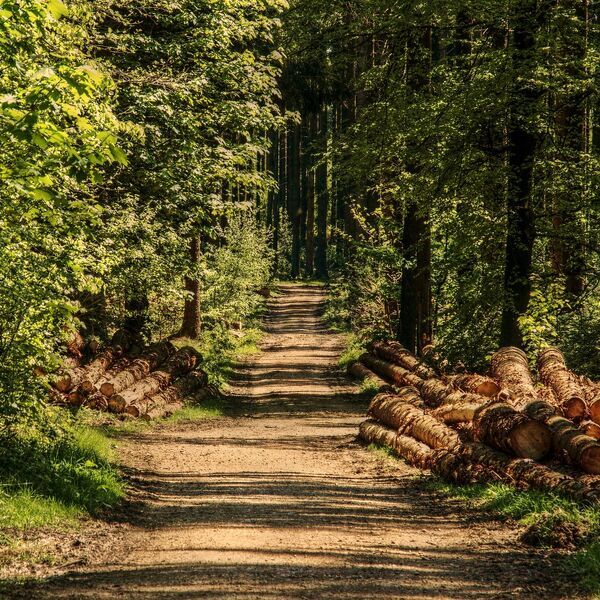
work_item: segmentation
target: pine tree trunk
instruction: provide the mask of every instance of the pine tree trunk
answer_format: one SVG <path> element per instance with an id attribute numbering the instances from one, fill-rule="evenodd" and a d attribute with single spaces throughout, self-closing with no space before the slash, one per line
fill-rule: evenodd
<path id="1" fill-rule="evenodd" d="M 326 279 L 328 275 L 327 256 L 327 248 L 328 244 L 327 233 L 327 225 L 329 204 L 328 191 L 328 174 L 327 159 L 322 155 L 316 168 L 315 181 L 315 191 L 317 206 L 317 233 L 315 263 L 317 278 L 322 280 Z M 324 154 L 327 148 L 328 124 L 328 115 L 326 107 L 321 110 L 319 117 L 319 140 L 322 154 Z"/>
<path id="2" fill-rule="evenodd" d="M 537 144 L 531 120 L 535 113 L 537 98 L 536 92 L 528 81 L 535 66 L 534 61 L 537 4 L 535 0 L 517 0 L 512 22 L 513 32 L 512 62 L 513 82 L 509 100 L 510 116 L 508 126 L 508 171 L 507 226 L 503 309 L 500 340 L 502 346 L 523 346 L 523 339 L 518 319 L 528 311 L 531 288 L 530 278 L 532 268 L 533 248 L 536 235 L 534 218 L 532 190 L 534 161 Z"/>
<path id="3" fill-rule="evenodd" d="M 182 337 L 186 337 L 192 339 L 199 339 L 201 331 L 200 283 L 197 274 L 192 277 L 186 276 L 185 281 L 185 287 L 187 295 L 185 302 L 183 321 L 179 334 Z M 194 235 L 190 241 L 190 262 L 194 269 L 199 267 L 201 256 L 201 243 L 199 235 Z"/>
<path id="4" fill-rule="evenodd" d="M 292 231 L 291 272 L 292 277 L 296 278 L 300 276 L 301 232 L 302 213 L 301 198 L 301 159 L 300 155 L 301 141 L 301 125 L 293 125 L 292 132 L 288 137 L 288 210 Z"/>
<path id="5" fill-rule="evenodd" d="M 313 112 L 310 116 L 309 136 L 308 134 L 309 143 L 304 150 L 309 156 L 307 160 L 307 175 L 306 179 L 307 185 L 306 196 L 307 210 L 306 233 L 306 277 L 313 277 L 315 266 L 315 190 L 314 147 L 317 138 L 318 122 L 318 114 Z"/>

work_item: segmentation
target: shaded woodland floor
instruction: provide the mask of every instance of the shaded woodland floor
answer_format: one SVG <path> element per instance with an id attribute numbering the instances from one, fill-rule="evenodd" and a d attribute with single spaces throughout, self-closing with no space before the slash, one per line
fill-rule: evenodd
<path id="1" fill-rule="evenodd" d="M 377 457 L 355 442 L 358 425 L 366 411 L 366 401 L 338 370 L 337 361 L 344 339 L 330 332 L 322 320 L 324 293 L 319 287 L 283 286 L 281 295 L 271 301 L 263 353 L 240 367 L 228 401 L 228 417 L 214 421 L 166 427 L 137 436 L 125 444 L 123 462 L 132 484 L 132 499 L 117 519 L 118 532 L 111 547 L 105 547 L 88 564 L 66 573 L 59 573 L 14 592 L 11 597 L 60 598 L 343 598 L 470 599 L 493 598 L 575 598 L 575 591 L 560 572 L 560 557 L 519 545 L 517 529 L 494 522 L 459 503 L 425 490 L 415 469 Z"/>

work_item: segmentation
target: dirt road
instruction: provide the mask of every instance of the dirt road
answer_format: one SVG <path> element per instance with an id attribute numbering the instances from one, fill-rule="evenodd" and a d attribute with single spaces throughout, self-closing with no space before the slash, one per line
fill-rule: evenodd
<path id="1" fill-rule="evenodd" d="M 463 506 L 423 490 L 415 470 L 378 458 L 357 444 L 354 437 L 367 404 L 335 368 L 343 340 L 328 331 L 321 319 L 324 295 L 317 287 L 287 286 L 273 303 L 266 325 L 268 333 L 262 354 L 241 368 L 230 398 L 231 416 L 211 422 L 167 428 L 144 435 L 126 448 L 126 466 L 132 478 L 139 503 L 124 516 L 130 522 L 121 545 L 97 563 L 54 578 L 27 595 L 37 598 L 107 598 L 162 599 L 217 598 L 404 598 L 408 599 L 563 598 L 573 597 L 548 577 L 557 567 L 543 553 L 518 545 L 516 529 L 491 522 Z"/>

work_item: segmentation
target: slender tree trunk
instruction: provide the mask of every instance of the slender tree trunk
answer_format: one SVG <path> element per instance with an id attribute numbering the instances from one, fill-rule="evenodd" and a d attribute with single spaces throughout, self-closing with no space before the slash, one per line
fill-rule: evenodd
<path id="1" fill-rule="evenodd" d="M 288 137 L 288 210 L 292 231 L 291 273 L 292 277 L 296 278 L 300 276 L 301 223 L 302 211 L 300 193 L 301 195 L 301 175 L 300 162 L 301 130 L 300 125 L 294 125 L 291 133 Z"/>
<path id="2" fill-rule="evenodd" d="M 328 198 L 328 183 L 327 160 L 322 155 L 316 168 L 316 174 L 315 189 L 317 205 L 317 232 L 316 255 L 315 259 L 316 263 L 316 274 L 318 279 L 326 279 L 328 275 L 327 262 L 327 223 L 329 199 Z M 328 122 L 328 115 L 327 108 L 325 107 L 320 111 L 319 138 L 322 154 L 324 154 L 327 148 Z"/>
<path id="3" fill-rule="evenodd" d="M 553 265 L 556 273 L 565 276 L 566 292 L 574 298 L 581 296 L 585 286 L 586 259 L 584 246 L 585 230 L 583 213 L 586 202 L 586 183 L 574 177 L 570 178 L 567 171 L 564 176 L 563 190 L 555 200 L 552 223 L 555 235 L 552 244 Z M 556 146 L 566 170 L 575 165 L 583 173 L 582 154 L 588 150 L 588 109 L 585 95 L 581 89 L 575 91 L 558 93 L 556 100 Z M 574 18 L 559 31 L 560 58 L 567 63 L 566 72 L 568 76 L 578 83 L 586 76 L 585 65 L 589 20 L 587 0 L 562 0 L 558 5 L 571 12 Z"/>
<path id="4" fill-rule="evenodd" d="M 279 186 L 275 203 L 273 220 L 274 226 L 274 231 L 273 246 L 275 255 L 274 274 L 279 274 L 280 245 L 281 225 L 281 210 L 286 207 L 287 195 L 287 141 L 286 132 L 282 130 L 279 133 L 279 171 L 278 175 Z"/>
<path id="5" fill-rule="evenodd" d="M 267 160 L 267 174 L 276 181 L 279 181 L 279 139 L 276 130 L 269 133 L 270 147 Z M 275 188 L 268 191 L 266 215 L 266 224 L 269 229 L 272 229 L 275 221 L 275 214 L 277 210 L 277 192 Z M 274 237 L 272 242 L 274 245 Z"/>
<path id="6" fill-rule="evenodd" d="M 185 278 L 185 288 L 188 293 L 185 303 L 183 320 L 181 329 L 179 333 L 180 337 L 186 337 L 192 339 L 199 339 L 201 332 L 201 317 L 200 294 L 200 283 L 197 276 Z M 190 241 L 190 263 L 195 267 L 199 267 L 201 256 L 201 242 L 199 234 L 193 236 Z"/>
<path id="7" fill-rule="evenodd" d="M 405 206 L 402 245 L 402 249 L 405 265 L 402 274 L 400 297 L 400 314 L 397 339 L 411 352 L 419 352 L 432 341 L 431 257 L 431 235 L 429 217 L 425 210 L 420 210 L 416 201 L 410 199 Z M 413 93 L 421 92 L 426 93 L 431 69 L 432 37 L 431 27 L 427 27 L 420 40 L 414 42 L 409 51 L 407 70 L 407 85 Z M 406 168 L 414 177 L 418 177 L 420 166 L 412 161 Z M 413 159 L 410 144 L 408 150 L 409 161 Z"/>
<path id="8" fill-rule="evenodd" d="M 510 98 L 508 132 L 508 161 L 507 236 L 505 266 L 504 301 L 501 329 L 501 346 L 523 346 L 523 340 L 518 319 L 527 312 L 530 298 L 533 249 L 536 233 L 535 229 L 532 192 L 534 160 L 537 145 L 532 123 L 537 101 L 537 93 L 526 82 L 534 68 L 534 60 L 536 21 L 536 0 L 521 0 L 517 3 L 513 23 L 513 47 L 512 51 L 513 85 Z"/>
<path id="9" fill-rule="evenodd" d="M 315 112 L 310 115 L 309 130 L 309 136 L 310 144 L 304 151 L 309 153 L 309 158 L 307 164 L 307 215 L 306 238 L 306 274 L 309 278 L 313 276 L 315 267 L 315 170 L 314 165 L 315 145 L 317 137 L 318 127 L 318 113 Z"/>

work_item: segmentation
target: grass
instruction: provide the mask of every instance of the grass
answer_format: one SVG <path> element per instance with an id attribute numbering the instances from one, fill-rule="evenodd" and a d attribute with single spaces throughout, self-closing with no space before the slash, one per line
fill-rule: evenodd
<path id="1" fill-rule="evenodd" d="M 52 564 L 53 554 L 36 543 L 29 533 L 50 527 L 60 532 L 77 529 L 83 517 L 98 514 L 109 507 L 116 505 L 125 495 L 125 486 L 112 462 L 115 458 L 114 441 L 104 432 L 83 423 L 72 424 L 62 420 L 53 428 L 43 429 L 32 424 L 15 428 L 5 440 L 0 463 L 0 566 L 13 564 Z"/>
<path id="2" fill-rule="evenodd" d="M 260 353 L 260 346 L 264 333 L 257 324 L 253 324 L 242 331 L 230 331 L 224 330 L 206 331 L 200 340 L 192 340 L 185 338 L 181 338 L 175 341 L 178 346 L 189 345 L 197 349 L 203 356 L 202 368 L 206 371 L 212 384 L 220 388 L 224 388 L 233 375 L 237 361 Z"/>
<path id="3" fill-rule="evenodd" d="M 49 526 L 60 527 L 67 527 L 76 526 L 79 518 L 84 514 L 82 509 L 75 506 L 66 504 L 58 500 L 40 496 L 30 489 L 24 488 L 18 488 L 14 491 L 5 487 L 0 489 L 0 529 L 24 530 Z M 5 535 L 0 541 L 0 545 L 7 545 L 11 537 Z"/>
<path id="4" fill-rule="evenodd" d="M 339 364 L 340 368 L 345 369 L 352 363 L 357 361 L 366 351 L 362 343 L 359 338 L 352 334 L 347 335 L 347 342 L 345 350 L 342 353 L 339 360 Z"/>

